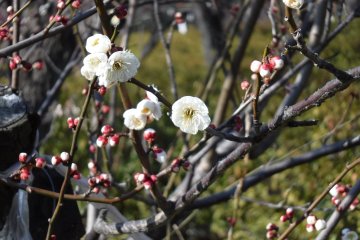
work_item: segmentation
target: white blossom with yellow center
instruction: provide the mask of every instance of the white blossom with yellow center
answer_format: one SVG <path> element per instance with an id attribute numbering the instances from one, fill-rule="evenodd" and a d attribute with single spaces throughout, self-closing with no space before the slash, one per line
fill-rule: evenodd
<path id="1" fill-rule="evenodd" d="M 186 133 L 195 134 L 200 130 L 205 130 L 209 125 L 211 121 L 209 115 L 208 109 L 204 102 L 200 99 L 196 97 L 188 96 L 184 96 L 176 101 L 172 106 L 172 110 L 171 119 L 173 121 L 174 125 L 180 128 L 180 130 Z"/>
<path id="2" fill-rule="evenodd" d="M 140 62 L 134 54 L 127 50 L 123 51 L 119 51 L 115 52 L 110 56 L 108 60 L 108 64 L 104 67 L 102 72 L 99 76 L 99 84 L 106 87 L 110 87 L 114 84 L 118 82 L 125 82 L 136 75 L 138 67 L 140 66 Z"/>
<path id="3" fill-rule="evenodd" d="M 140 130 L 144 129 L 145 126 L 147 121 L 147 116 L 143 114 L 139 111 L 136 109 L 132 108 L 127 110 L 123 113 L 124 120 L 124 124 L 127 128 L 135 130 Z"/>
<path id="4" fill-rule="evenodd" d="M 111 41 L 107 36 L 100 34 L 95 34 L 87 39 L 85 49 L 90 53 L 107 53 L 111 48 Z"/>
<path id="5" fill-rule="evenodd" d="M 108 58 L 106 54 L 104 53 L 93 53 L 86 56 L 83 61 L 83 66 L 81 69 L 81 73 L 86 79 L 91 80 L 97 75 L 101 74 L 103 68 L 106 66 Z"/>
<path id="6" fill-rule="evenodd" d="M 287 7 L 295 9 L 299 9 L 303 6 L 304 2 L 304 0 L 283 0 L 283 2 Z"/>

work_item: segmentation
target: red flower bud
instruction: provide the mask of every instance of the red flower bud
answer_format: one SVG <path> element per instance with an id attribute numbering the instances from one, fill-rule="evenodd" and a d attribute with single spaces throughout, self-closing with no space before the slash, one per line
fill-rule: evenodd
<path id="1" fill-rule="evenodd" d="M 44 168 L 46 166 L 46 162 L 44 158 L 39 157 L 35 159 L 35 166 L 38 168 Z"/>
<path id="2" fill-rule="evenodd" d="M 25 152 L 21 153 L 20 152 L 18 159 L 20 163 L 25 163 L 27 159 L 27 153 L 23 153 Z"/>

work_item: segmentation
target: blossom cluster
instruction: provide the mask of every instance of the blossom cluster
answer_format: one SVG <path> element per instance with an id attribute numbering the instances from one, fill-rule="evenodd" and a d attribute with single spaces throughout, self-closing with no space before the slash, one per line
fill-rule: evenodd
<path id="1" fill-rule="evenodd" d="M 70 162 L 70 154 L 67 152 L 60 152 L 62 153 L 58 156 L 59 155 L 54 155 L 51 159 L 51 163 L 55 166 L 62 164 L 66 166 L 68 166 Z M 77 166 L 75 163 L 71 163 L 70 168 L 70 176 L 75 179 L 77 180 L 81 178 L 81 176 Z"/>
<path id="2" fill-rule="evenodd" d="M 161 108 L 161 104 L 156 96 L 150 92 L 146 91 L 146 98 L 142 100 L 137 104 L 136 108 L 132 108 L 127 110 L 123 113 L 124 120 L 124 124 L 127 128 L 135 130 L 141 130 L 145 128 L 147 122 L 151 121 L 154 119 L 158 120 L 160 119 L 162 115 Z"/>
<path id="3" fill-rule="evenodd" d="M 120 48 L 113 47 L 111 40 L 107 36 L 100 34 L 95 34 L 87 39 L 85 48 L 90 53 L 83 59 L 83 65 L 80 71 L 81 73 L 86 79 L 91 80 L 98 76 L 99 85 L 108 88 L 119 82 L 125 82 L 136 75 L 138 67 L 140 66 L 140 63 L 136 56 L 128 50 L 124 50 Z"/>
<path id="4" fill-rule="evenodd" d="M 96 145 L 101 148 L 101 147 L 105 147 L 108 144 L 112 147 L 116 146 L 119 143 L 120 135 L 116 133 L 114 133 L 114 129 L 109 125 L 104 125 L 101 129 L 101 133 L 103 134 L 99 136 L 96 141 Z"/>
<path id="5" fill-rule="evenodd" d="M 266 227 L 266 238 L 269 239 L 274 239 L 278 237 L 278 234 L 279 228 L 276 224 L 272 223 L 268 223 Z"/>
<path id="6" fill-rule="evenodd" d="M 157 180 L 157 176 L 155 175 L 151 175 L 144 173 L 137 173 L 134 175 L 134 179 L 137 185 L 142 184 L 143 184 L 144 188 L 146 189 L 150 189 L 154 184 Z"/>
<path id="7" fill-rule="evenodd" d="M 98 194 L 100 191 L 101 187 L 108 188 L 111 186 L 111 182 L 109 174 L 103 173 L 102 173 L 95 176 L 89 178 L 88 181 L 88 185 L 90 186 L 91 190 L 91 192 Z"/>
<path id="8" fill-rule="evenodd" d="M 18 173 L 13 177 L 18 178 L 19 178 L 22 180 L 28 180 L 30 175 L 30 171 L 33 166 L 34 166 L 37 168 L 43 168 L 46 166 L 46 162 L 44 158 L 39 157 L 33 158 L 29 158 L 27 154 L 28 153 L 23 152 L 19 154 L 18 159 L 22 166 L 21 167 Z"/>
<path id="9" fill-rule="evenodd" d="M 260 74 L 261 77 L 265 79 L 265 80 L 270 78 L 274 71 L 280 70 L 284 65 L 284 63 L 283 59 L 279 56 L 274 56 L 262 62 L 257 60 L 252 61 L 250 68 L 251 71 L 256 74 Z"/>
<path id="10" fill-rule="evenodd" d="M 307 224 L 306 225 L 306 231 L 309 232 L 313 232 L 315 230 L 320 231 L 326 228 L 326 221 L 323 219 L 317 219 L 317 217 L 313 215 L 309 215 L 306 219 Z"/>
<path id="11" fill-rule="evenodd" d="M 339 206 L 342 200 L 342 198 L 346 197 L 350 189 L 350 186 L 347 186 L 343 184 L 336 184 L 329 192 L 329 193 L 332 197 L 332 202 L 335 206 Z M 359 198 L 355 198 L 351 204 L 350 203 L 349 209 L 350 211 L 355 210 L 356 206 L 359 205 Z"/>

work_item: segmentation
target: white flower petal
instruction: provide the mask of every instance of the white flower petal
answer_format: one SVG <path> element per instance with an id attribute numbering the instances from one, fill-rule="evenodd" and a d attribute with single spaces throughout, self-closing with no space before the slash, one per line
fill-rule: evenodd
<path id="1" fill-rule="evenodd" d="M 124 119 L 124 125 L 130 129 L 138 130 L 142 130 L 145 127 L 147 118 L 146 115 L 142 114 L 136 109 L 129 109 L 125 111 L 123 115 Z"/>
<path id="2" fill-rule="evenodd" d="M 283 0 L 283 3 L 288 7 L 295 9 L 300 9 L 304 3 L 304 0 Z"/>
<path id="3" fill-rule="evenodd" d="M 85 77 L 88 80 L 92 80 L 95 76 L 95 72 L 91 69 L 86 66 L 83 66 L 80 70 L 81 75 Z"/>
<path id="4" fill-rule="evenodd" d="M 172 106 L 172 112 L 171 119 L 176 127 L 180 127 L 181 131 L 192 134 L 196 134 L 200 130 L 205 130 L 210 124 L 211 120 L 208 114 L 208 109 L 204 102 L 200 99 L 196 97 L 186 96 L 176 101 Z"/>
<path id="5" fill-rule="evenodd" d="M 90 53 L 107 53 L 111 48 L 111 41 L 107 36 L 100 34 L 95 34 L 87 39 L 85 49 Z"/>
<path id="6" fill-rule="evenodd" d="M 98 75 L 103 71 L 105 65 L 103 64 L 107 64 L 108 57 L 107 56 L 105 53 L 93 53 L 86 56 L 83 61 L 84 66 L 85 66 L 90 69 Z"/>

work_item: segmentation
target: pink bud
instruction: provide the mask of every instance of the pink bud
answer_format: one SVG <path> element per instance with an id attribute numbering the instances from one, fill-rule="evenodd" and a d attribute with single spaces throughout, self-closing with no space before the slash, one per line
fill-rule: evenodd
<path id="1" fill-rule="evenodd" d="M 60 155 L 60 157 L 63 162 L 67 162 L 70 158 L 70 157 L 69 153 L 66 152 L 62 152 Z"/>
<path id="2" fill-rule="evenodd" d="M 91 188 L 92 187 L 96 185 L 96 179 L 94 178 L 89 178 L 88 180 L 88 184 Z"/>
<path id="3" fill-rule="evenodd" d="M 79 122 L 80 122 L 80 118 L 78 117 L 74 119 L 74 125 L 77 126 L 78 126 Z"/>
<path id="4" fill-rule="evenodd" d="M 294 212 L 293 208 L 287 208 L 286 211 L 286 216 L 290 219 L 294 216 Z"/>
<path id="5" fill-rule="evenodd" d="M 275 239 L 277 236 L 277 231 L 273 230 L 269 230 L 271 231 L 267 231 L 266 236 L 267 239 Z"/>
<path id="6" fill-rule="evenodd" d="M 143 136 L 144 140 L 150 143 L 154 141 L 156 137 L 156 131 L 154 129 L 150 128 L 149 128 L 145 130 L 143 134 Z"/>
<path id="7" fill-rule="evenodd" d="M 108 142 L 108 138 L 105 136 L 102 135 L 98 137 L 96 141 L 97 146 L 101 148 L 102 147 L 106 146 L 106 145 Z"/>
<path id="8" fill-rule="evenodd" d="M 35 164 L 37 168 L 44 168 L 46 166 L 46 162 L 44 158 L 39 157 L 35 159 Z"/>
<path id="9" fill-rule="evenodd" d="M 120 5 L 119 7 L 115 8 L 115 12 L 114 12 L 116 16 L 120 19 L 122 19 L 126 17 L 128 12 L 127 11 L 127 10 L 124 5 Z"/>
<path id="10" fill-rule="evenodd" d="M 237 221 L 237 219 L 233 217 L 228 217 L 227 219 L 227 223 L 228 222 L 230 226 L 235 226 L 235 225 Z"/>
<path id="11" fill-rule="evenodd" d="M 331 200 L 332 202 L 335 206 L 339 206 L 339 205 L 341 202 L 341 200 L 335 196 L 334 197 L 333 196 Z"/>
<path id="12" fill-rule="evenodd" d="M 69 117 L 67 120 L 68 128 L 72 128 L 71 129 L 75 127 L 75 126 L 73 118 Z"/>
<path id="13" fill-rule="evenodd" d="M 81 3 L 81 1 L 80 0 L 76 0 L 74 1 L 73 1 L 71 5 L 74 9 L 78 9 L 80 7 Z"/>
<path id="14" fill-rule="evenodd" d="M 23 171 L 21 171 L 20 174 L 20 179 L 23 180 L 27 180 L 29 177 L 29 172 Z"/>
<path id="15" fill-rule="evenodd" d="M 270 77 L 271 75 L 272 69 L 270 65 L 271 64 L 262 64 L 259 71 L 261 77 L 265 78 L 266 77 Z"/>
<path id="16" fill-rule="evenodd" d="M 102 104 L 101 111 L 104 115 L 105 114 L 109 113 L 110 111 L 110 106 L 104 104 L 103 106 Z"/>
<path id="17" fill-rule="evenodd" d="M 289 220 L 290 219 L 286 216 L 288 215 L 282 215 L 280 218 L 281 223 L 282 222 L 285 222 Z"/>
<path id="18" fill-rule="evenodd" d="M 79 172 L 78 171 L 74 171 L 72 174 L 72 179 L 73 177 L 76 181 L 77 180 L 81 179 L 81 176 Z"/>
<path id="19" fill-rule="evenodd" d="M 35 61 L 32 65 L 33 68 L 37 70 L 42 70 L 44 66 L 44 62 L 41 60 L 37 60 L 39 61 Z"/>
<path id="20" fill-rule="evenodd" d="M 98 90 L 97 90 L 100 95 L 103 96 L 106 94 L 107 88 L 103 86 L 100 86 Z"/>
<path id="21" fill-rule="evenodd" d="M 61 163 L 62 161 L 62 159 L 58 156 L 53 156 L 51 160 L 51 163 L 55 166 Z"/>
<path id="22" fill-rule="evenodd" d="M 94 187 L 92 190 L 93 193 L 98 194 L 100 192 L 100 188 L 98 187 Z"/>
<path id="23" fill-rule="evenodd" d="M 315 229 L 314 224 L 306 224 L 306 231 L 309 232 L 309 233 L 314 231 Z"/>
<path id="24" fill-rule="evenodd" d="M 113 147 L 119 144 L 119 142 L 120 136 L 117 134 L 115 134 L 109 138 L 109 145 Z"/>
<path id="25" fill-rule="evenodd" d="M 63 9 L 65 6 L 65 2 L 63 1 L 58 1 L 57 6 L 58 9 Z"/>
<path id="26" fill-rule="evenodd" d="M 17 68 L 17 64 L 11 59 L 9 63 L 9 66 L 10 70 L 15 70 Z"/>
<path id="27" fill-rule="evenodd" d="M 269 231 L 273 230 L 277 231 L 279 229 L 277 225 L 272 223 L 268 223 L 266 227 L 266 230 Z"/>
<path id="28" fill-rule="evenodd" d="M 21 154 L 20 152 L 18 159 L 20 163 L 25 163 L 27 159 L 27 153 L 22 152 Z"/>
<path id="29" fill-rule="evenodd" d="M 62 18 L 62 16 L 60 15 L 56 15 L 54 18 L 56 22 L 61 22 Z"/>
<path id="30" fill-rule="evenodd" d="M 270 59 L 270 64 L 275 70 L 279 70 L 284 66 L 284 62 L 282 58 L 279 56 L 275 56 Z"/>
<path id="31" fill-rule="evenodd" d="M 107 135 L 113 132 L 115 130 L 109 125 L 104 125 L 101 129 L 101 133 L 104 133 L 102 134 Z"/>
<path id="32" fill-rule="evenodd" d="M 247 90 L 249 88 L 250 84 L 248 81 L 245 80 L 241 82 L 241 89 L 243 90 Z"/>
<path id="33" fill-rule="evenodd" d="M 315 229 L 318 231 L 320 231 L 326 228 L 326 221 L 323 219 L 318 219 L 315 224 Z"/>
<path id="34" fill-rule="evenodd" d="M 92 143 L 89 147 L 89 151 L 92 153 L 95 153 L 96 152 L 96 148 Z"/>
<path id="35" fill-rule="evenodd" d="M 144 188 L 148 190 L 149 189 L 152 187 L 153 183 L 152 181 L 147 180 L 143 182 Z"/>
<path id="36" fill-rule="evenodd" d="M 253 73 L 259 73 L 260 68 L 262 64 L 260 61 L 256 60 L 255 60 L 251 62 L 250 69 Z"/>
<path id="37" fill-rule="evenodd" d="M 12 60 L 17 64 L 20 64 L 22 62 L 22 58 L 18 55 L 14 55 L 16 56 L 13 56 Z"/>
<path id="38" fill-rule="evenodd" d="M 183 23 L 184 21 L 183 16 L 181 12 L 176 12 L 174 18 L 175 16 L 175 20 L 177 24 Z"/>
<path id="39" fill-rule="evenodd" d="M 156 182 L 157 180 L 157 176 L 155 175 L 151 175 L 150 178 L 153 182 Z"/>

